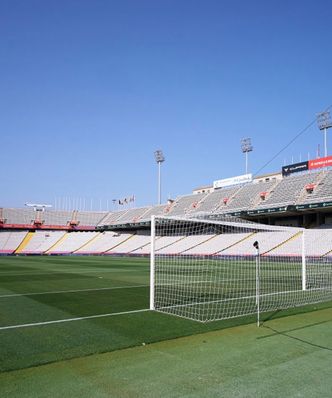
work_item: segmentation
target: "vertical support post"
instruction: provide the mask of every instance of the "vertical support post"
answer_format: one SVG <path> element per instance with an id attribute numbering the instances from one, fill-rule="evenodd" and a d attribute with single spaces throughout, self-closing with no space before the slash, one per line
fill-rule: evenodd
<path id="1" fill-rule="evenodd" d="M 327 129 L 325 126 L 324 131 L 324 154 L 326 158 L 327 156 Z"/>
<path id="2" fill-rule="evenodd" d="M 158 162 L 158 205 L 162 204 L 161 203 L 161 162 Z"/>
<path id="3" fill-rule="evenodd" d="M 306 244 L 305 237 L 305 230 L 303 230 L 302 233 L 302 251 L 301 249 L 302 255 L 302 290 L 305 291 L 306 289 L 306 278 L 307 274 L 306 269 L 306 263 L 305 246 L 305 242 Z"/>
<path id="4" fill-rule="evenodd" d="M 245 171 L 247 175 L 248 173 L 248 152 L 245 153 L 246 166 L 246 170 Z"/>
<path id="5" fill-rule="evenodd" d="M 150 310 L 154 310 L 155 308 L 154 300 L 155 284 L 155 217 L 153 214 L 151 217 L 151 240 L 150 261 Z"/>
<path id="6" fill-rule="evenodd" d="M 158 205 L 162 204 L 161 203 L 161 163 L 165 161 L 165 158 L 163 154 L 162 150 L 159 149 L 154 152 L 156 163 L 157 161 L 158 167 Z"/>
<path id="7" fill-rule="evenodd" d="M 256 297 L 257 315 L 257 326 L 260 327 L 260 256 L 259 245 L 258 241 L 255 241 L 253 245 L 255 247 L 256 251 Z"/>

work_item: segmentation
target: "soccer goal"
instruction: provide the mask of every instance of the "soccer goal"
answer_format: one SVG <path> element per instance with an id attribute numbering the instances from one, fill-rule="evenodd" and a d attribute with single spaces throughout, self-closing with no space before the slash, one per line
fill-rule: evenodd
<path id="1" fill-rule="evenodd" d="M 253 314 L 258 315 L 262 312 L 304 305 L 317 302 L 332 300 L 332 259 L 316 250 L 311 246 L 304 229 L 262 225 L 226 217 L 218 220 L 199 218 L 152 217 L 151 230 L 150 309 L 202 322 L 206 322 Z M 307 249 L 310 255 L 306 254 Z"/>

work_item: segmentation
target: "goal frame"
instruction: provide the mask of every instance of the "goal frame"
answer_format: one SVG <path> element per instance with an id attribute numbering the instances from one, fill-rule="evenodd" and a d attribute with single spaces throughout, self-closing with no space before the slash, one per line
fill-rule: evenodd
<path id="1" fill-rule="evenodd" d="M 156 248 L 155 244 L 156 240 L 156 224 L 157 220 L 162 220 L 199 223 L 212 224 L 222 226 L 241 227 L 258 231 L 288 231 L 301 232 L 302 236 L 301 240 L 302 244 L 300 257 L 302 265 L 301 273 L 302 283 L 301 281 L 302 291 L 305 291 L 307 287 L 306 282 L 306 264 L 305 241 L 305 229 L 301 228 L 278 226 L 273 226 L 254 223 L 244 220 L 230 221 L 211 219 L 211 217 L 205 218 L 204 217 L 195 218 L 164 216 L 152 216 L 151 218 L 151 244 L 150 267 L 150 310 L 156 310 L 155 301 L 155 284 Z M 256 294 L 257 316 L 257 324 L 260 325 L 260 311 L 261 313 L 260 304 L 260 262 L 261 254 L 258 249 L 256 252 Z"/>

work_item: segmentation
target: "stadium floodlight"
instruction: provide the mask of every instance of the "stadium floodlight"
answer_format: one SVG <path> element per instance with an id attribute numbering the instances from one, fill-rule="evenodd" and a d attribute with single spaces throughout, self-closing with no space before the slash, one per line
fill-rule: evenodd
<path id="1" fill-rule="evenodd" d="M 44 211 L 46 207 L 47 208 L 51 208 L 53 206 L 49 204 L 39 204 L 29 203 L 25 203 L 25 206 L 29 207 L 33 207 L 35 211 Z"/>
<path id="2" fill-rule="evenodd" d="M 162 150 L 159 149 L 154 152 L 155 159 L 158 165 L 158 203 L 160 206 L 161 202 L 161 162 L 162 164 L 165 160 Z"/>
<path id="3" fill-rule="evenodd" d="M 246 174 L 248 174 L 248 153 L 252 151 L 253 151 L 253 147 L 251 143 L 251 138 L 245 138 L 241 139 L 241 149 L 244 154 L 245 152 L 246 166 Z"/>
<path id="4" fill-rule="evenodd" d="M 332 126 L 332 122 L 330 116 L 330 112 L 328 111 L 323 111 L 325 112 L 318 113 L 317 116 L 317 121 L 318 127 L 324 134 L 324 156 L 327 157 L 327 152 L 328 154 L 327 147 L 327 129 L 331 128 Z"/>

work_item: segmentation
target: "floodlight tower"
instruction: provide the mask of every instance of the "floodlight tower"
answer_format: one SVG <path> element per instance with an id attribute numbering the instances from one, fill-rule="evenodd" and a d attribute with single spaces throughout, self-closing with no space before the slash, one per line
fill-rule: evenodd
<path id="1" fill-rule="evenodd" d="M 160 206 L 161 202 L 161 162 L 162 164 L 165 160 L 162 150 L 156 150 L 154 153 L 155 159 L 158 165 L 158 203 Z"/>
<path id="2" fill-rule="evenodd" d="M 246 174 L 248 174 L 248 153 L 252 151 L 253 151 L 253 147 L 251 143 L 251 138 L 245 138 L 241 139 L 241 149 L 244 154 L 245 154 L 246 166 Z"/>
<path id="3" fill-rule="evenodd" d="M 327 129 L 331 128 L 332 126 L 332 122 L 330 116 L 330 111 L 323 111 L 325 112 L 318 113 L 317 116 L 317 121 L 319 129 L 324 132 L 324 156 L 327 157 Z"/>

